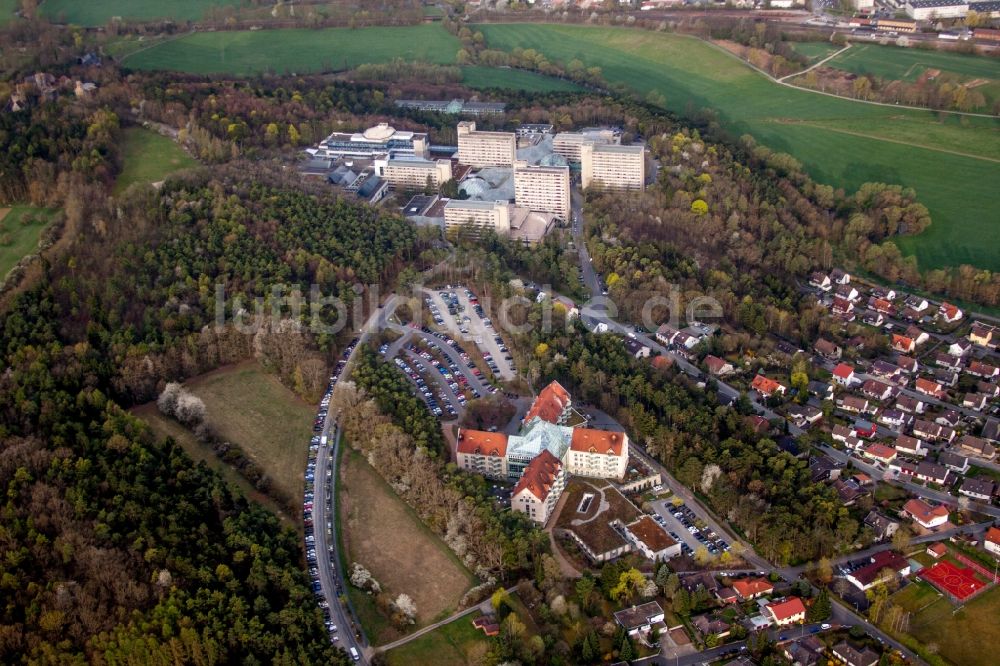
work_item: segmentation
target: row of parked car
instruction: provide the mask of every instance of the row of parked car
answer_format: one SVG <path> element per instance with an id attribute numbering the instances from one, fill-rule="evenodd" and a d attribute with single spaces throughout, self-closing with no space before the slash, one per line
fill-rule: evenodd
<path id="1" fill-rule="evenodd" d="M 333 622 L 327 600 L 323 591 L 318 568 L 318 554 L 316 549 L 315 528 L 313 520 L 313 509 L 316 465 L 321 447 L 326 445 L 327 435 L 323 434 L 333 391 L 345 367 L 350 356 L 359 341 L 356 337 L 344 350 L 329 379 L 328 386 L 321 400 L 314 423 L 314 434 L 311 438 L 305 475 L 305 485 L 303 501 L 304 539 L 307 560 L 312 581 L 312 589 L 323 612 L 326 625 L 332 642 L 339 642 L 338 628 Z M 328 553 L 324 553 L 324 557 L 331 558 L 335 555 L 334 547 L 331 538 Z M 333 468 L 331 464 L 327 469 L 327 484 L 332 478 Z M 340 581 L 336 580 L 338 596 L 344 592 Z M 326 529 L 326 525 L 319 528 Z"/>
<path id="2" fill-rule="evenodd" d="M 471 359 L 470 355 L 463 349 L 459 343 L 445 333 L 432 331 L 426 327 L 421 327 L 422 331 L 436 337 L 452 348 L 459 354 L 460 358 L 470 373 L 481 380 L 483 380 L 483 374 Z M 441 347 L 432 341 L 427 341 L 426 344 L 432 350 L 440 353 L 446 358 L 450 358 L 443 351 Z M 495 393 L 499 390 L 490 384 L 484 383 L 485 389 L 491 393 Z M 474 389 L 470 389 L 473 393 L 475 398 L 481 397 L 480 393 Z M 451 362 L 450 367 L 457 370 L 457 364 Z"/>
<path id="3" fill-rule="evenodd" d="M 464 406 L 468 402 L 465 394 L 466 390 L 475 397 L 480 397 L 479 392 L 470 386 L 469 381 L 457 363 L 451 362 L 446 366 L 436 358 L 428 351 L 421 351 L 415 344 L 411 344 L 407 347 L 409 352 L 429 362 L 448 384 L 457 402 Z M 417 363 L 417 369 L 422 370 L 421 364 Z"/>
<path id="4" fill-rule="evenodd" d="M 694 523 L 698 520 L 695 514 L 687 505 L 682 504 L 675 508 L 673 514 L 684 526 L 692 536 L 697 539 L 713 556 L 730 550 L 731 546 L 713 530 L 707 527 L 699 529 Z M 671 536 L 676 540 L 680 540 L 678 536 L 671 532 Z"/>
<path id="5" fill-rule="evenodd" d="M 427 384 L 421 374 L 400 357 L 395 357 L 394 362 L 398 368 L 413 380 L 431 412 L 438 417 L 443 417 L 446 411 L 449 417 L 454 417 L 456 414 L 455 410 L 447 396 L 435 394 Z M 425 370 L 423 365 L 419 363 L 419 370 Z M 440 406 L 443 402 L 444 407 Z"/>

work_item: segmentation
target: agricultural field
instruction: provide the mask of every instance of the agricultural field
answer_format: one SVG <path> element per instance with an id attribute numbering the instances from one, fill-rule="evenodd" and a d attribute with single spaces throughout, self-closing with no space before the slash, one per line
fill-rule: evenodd
<path id="1" fill-rule="evenodd" d="M 370 570 L 385 592 L 393 596 L 402 592 L 411 595 L 417 606 L 417 626 L 422 626 L 453 613 L 466 590 L 476 583 L 474 578 L 442 541 L 424 525 L 414 511 L 402 501 L 358 452 L 344 451 L 339 468 L 338 497 L 340 533 L 343 540 L 346 567 L 356 560 Z M 399 631 L 377 616 L 373 603 L 371 608 L 359 608 L 359 614 L 373 644 L 385 643 L 399 637 Z M 351 598 L 366 596 L 359 592 Z M 434 576 L 428 576 L 427 571 L 435 571 Z"/>
<path id="2" fill-rule="evenodd" d="M 522 70 L 477 66 L 462 67 L 462 83 L 471 88 L 499 88 L 532 92 L 570 92 L 583 91 L 582 87 L 570 81 Z"/>
<path id="3" fill-rule="evenodd" d="M 826 41 L 820 42 L 796 42 L 792 43 L 793 50 L 809 59 L 810 64 L 814 63 L 838 51 L 841 47 Z"/>
<path id="4" fill-rule="evenodd" d="M 223 440 L 237 444 L 272 480 L 275 487 L 287 497 L 296 498 L 301 496 L 309 442 L 312 435 L 312 421 L 315 415 L 314 407 L 299 399 L 274 376 L 252 361 L 223 368 L 200 376 L 186 383 L 185 387 L 204 401 L 207 413 L 207 421 Z"/>
<path id="5" fill-rule="evenodd" d="M 123 147 L 123 168 L 116 181 L 114 191 L 121 192 L 136 183 L 148 184 L 161 181 L 172 172 L 182 169 L 197 166 L 197 162 L 191 157 L 174 141 L 154 131 L 137 127 L 124 129 Z"/>
<path id="6" fill-rule="evenodd" d="M 19 205 L 11 207 L 0 207 L 0 281 L 14 267 L 21 258 L 35 251 L 41 234 L 52 218 L 54 211 Z"/>
<path id="7" fill-rule="evenodd" d="M 244 477 L 232 467 L 220 459 L 208 445 L 198 440 L 191 431 L 173 419 L 160 413 L 154 402 L 132 409 L 133 414 L 145 422 L 160 439 L 171 437 L 195 462 L 202 462 L 215 471 L 241 494 L 245 497 L 260 504 L 277 515 L 283 524 L 302 532 L 302 522 L 292 519 L 287 510 L 267 495 L 259 491 Z"/>
<path id="8" fill-rule="evenodd" d="M 122 66 L 144 70 L 173 70 L 201 74 L 229 74 L 242 75 L 265 72 L 312 72 L 350 69 L 364 63 L 382 63 L 397 58 L 443 64 L 452 64 L 460 47 L 458 40 L 439 25 L 423 24 L 403 27 L 378 27 L 361 29 L 333 28 L 321 30 L 300 29 L 195 33 L 139 51 L 124 58 Z"/>
<path id="9" fill-rule="evenodd" d="M 245 6 L 249 4 L 246 0 L 170 0 L 166 2 L 159 0 L 44 0 L 39 9 L 42 15 L 56 21 L 85 26 L 101 26 L 106 24 L 114 17 L 119 17 L 125 20 L 140 20 L 171 19 L 177 21 L 194 21 L 203 18 L 210 9 L 229 6 L 234 7 Z"/>
<path id="10" fill-rule="evenodd" d="M 995 587 L 962 606 L 961 610 L 956 611 L 955 607 L 928 584 L 922 581 L 914 581 L 893 596 L 891 600 L 911 613 L 907 634 L 919 641 L 926 647 L 933 646 L 938 655 L 950 663 L 963 666 L 984 666 L 995 663 L 995 655 L 982 648 L 986 645 L 996 645 L 1000 639 L 1000 587 Z"/>
<path id="11" fill-rule="evenodd" d="M 18 3 L 18 0 L 0 0 L 0 26 L 5 25 L 14 19 Z"/>
<path id="12" fill-rule="evenodd" d="M 691 37 L 614 28 L 584 26 L 495 24 L 478 26 L 490 47 L 510 50 L 516 47 L 537 49 L 553 61 L 567 62 L 577 57 L 588 66 L 600 66 L 607 81 L 624 83 L 644 95 L 655 90 L 665 96 L 668 108 L 681 114 L 709 108 L 734 135 L 751 134 L 762 144 L 797 157 L 818 181 L 851 190 L 872 179 L 913 187 L 932 213 L 933 225 L 918 237 L 898 239 L 902 250 L 915 255 L 922 270 L 965 263 L 1000 271 L 1000 253 L 995 245 L 981 242 L 1000 226 L 1000 210 L 994 206 L 996 183 L 1000 181 L 1000 119 L 964 117 L 873 105 L 779 85 L 717 47 Z"/>

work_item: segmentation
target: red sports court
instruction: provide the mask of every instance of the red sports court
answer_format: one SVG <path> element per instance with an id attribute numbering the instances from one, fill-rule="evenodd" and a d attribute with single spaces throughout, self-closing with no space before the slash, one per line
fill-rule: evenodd
<path id="1" fill-rule="evenodd" d="M 972 596 L 987 586 L 986 582 L 979 579 L 971 568 L 961 568 L 948 561 L 940 561 L 920 572 L 920 576 L 959 601 L 963 601 Z"/>

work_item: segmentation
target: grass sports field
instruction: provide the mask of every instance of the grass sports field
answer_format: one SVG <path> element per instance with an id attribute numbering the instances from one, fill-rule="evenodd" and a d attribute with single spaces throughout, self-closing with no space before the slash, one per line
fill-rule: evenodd
<path id="1" fill-rule="evenodd" d="M 202 19 L 210 8 L 232 6 L 237 7 L 248 4 L 243 0 L 140 0 L 43 0 L 40 9 L 42 14 L 51 19 L 84 26 L 99 26 L 107 24 L 113 17 L 137 20 L 170 19 L 181 21 Z"/>
<path id="2" fill-rule="evenodd" d="M 490 47 L 508 50 L 515 47 L 536 48 L 553 61 L 566 62 L 576 57 L 589 66 L 600 66 L 609 82 L 622 82 L 641 93 L 657 91 L 666 96 L 668 108 L 682 114 L 705 108 L 714 109 L 723 124 L 737 136 L 748 132 L 764 144 L 799 158 L 817 180 L 853 190 L 866 181 L 879 180 L 912 186 L 931 211 L 935 223 L 920 237 L 900 240 L 903 250 L 917 255 L 921 269 L 967 263 L 1000 271 L 1000 253 L 993 244 L 981 242 L 1000 228 L 1000 210 L 994 205 L 996 185 L 1000 180 L 1000 119 L 963 118 L 871 105 L 780 86 L 719 49 L 694 38 L 626 29 L 582 26 L 497 24 L 480 26 Z"/>
<path id="3" fill-rule="evenodd" d="M 958 612 L 953 613 L 955 607 L 929 584 L 921 581 L 915 581 L 893 596 L 891 600 L 911 613 L 907 634 L 918 640 L 926 646 L 936 646 L 937 654 L 950 663 L 963 666 L 987 666 L 995 663 L 995 655 L 983 646 L 1000 644 L 1000 623 L 996 622 L 1000 615 L 1000 587 L 995 587 L 964 605 Z"/>
<path id="4" fill-rule="evenodd" d="M 312 421 L 315 415 L 314 408 L 298 398 L 275 377 L 251 361 L 213 371 L 187 382 L 185 386 L 204 401 L 207 409 L 207 419 L 222 439 L 238 444 L 255 463 L 271 477 L 275 487 L 291 498 L 301 497 L 309 442 L 312 435 Z"/>
<path id="5" fill-rule="evenodd" d="M 794 51 L 809 58 L 810 63 L 814 63 L 819 60 L 830 55 L 838 50 L 842 47 L 823 41 L 825 42 L 796 42 L 792 43 Z"/>
<path id="6" fill-rule="evenodd" d="M 161 181 L 169 174 L 180 169 L 196 166 L 197 162 L 186 153 L 176 142 L 154 131 L 143 128 L 134 127 L 124 130 L 123 151 L 123 169 L 115 184 L 114 192 L 122 192 L 134 183 L 141 183 L 147 184 Z"/>
<path id="7" fill-rule="evenodd" d="M 950 72 L 971 78 L 1000 79 L 1000 58 L 982 56 L 871 44 L 854 44 L 848 50 L 829 61 L 827 66 L 859 74 L 869 74 L 884 78 L 896 80 L 915 81 L 926 69 L 938 69 L 944 72 Z"/>
<path id="8" fill-rule="evenodd" d="M 214 470 L 230 484 L 237 487 L 242 495 L 264 506 L 276 514 L 284 525 L 288 525 L 301 532 L 303 527 L 301 521 L 293 520 L 286 510 L 267 495 L 255 489 L 250 482 L 232 467 L 221 460 L 209 446 L 199 441 L 192 432 L 174 420 L 161 414 L 154 403 L 148 403 L 132 410 L 133 414 L 147 423 L 158 437 L 163 438 L 172 437 L 196 463 L 202 461 Z"/>
<path id="9" fill-rule="evenodd" d="M 462 83 L 471 88 L 499 88 L 537 92 L 581 91 L 582 87 L 570 81 L 522 70 L 475 66 L 462 67 Z"/>
<path id="10" fill-rule="evenodd" d="M 338 495 L 341 534 L 346 548 L 345 566 L 356 560 L 371 571 L 386 592 L 394 596 L 402 592 L 411 595 L 417 606 L 417 626 L 424 625 L 453 613 L 466 590 L 475 583 L 474 578 L 442 541 L 423 524 L 413 510 L 400 499 L 359 453 L 351 450 L 343 452 L 339 468 Z M 359 604 L 360 619 L 374 644 L 385 643 L 399 636 L 399 632 L 386 621 L 378 616 L 373 604 Z M 352 593 L 352 599 L 366 595 Z M 427 571 L 435 571 L 434 576 L 428 576 Z"/>
<path id="11" fill-rule="evenodd" d="M 12 207 L 0 207 L 0 281 L 14 267 L 21 258 L 35 251 L 41 234 L 50 221 L 54 211 L 36 208 L 29 206 L 14 206 Z M 26 224 L 22 224 L 25 217 L 30 221 Z"/>
<path id="12" fill-rule="evenodd" d="M 300 29 L 195 33 L 135 53 L 125 58 L 122 65 L 130 68 L 174 70 L 203 74 L 246 74 L 268 71 L 279 72 L 310 72 L 348 69 L 363 63 L 387 62 L 395 58 L 447 64 L 453 63 L 460 46 L 458 40 L 438 25 L 424 24 L 416 26 L 367 28 L 355 30 L 344 28 L 317 30 Z"/>

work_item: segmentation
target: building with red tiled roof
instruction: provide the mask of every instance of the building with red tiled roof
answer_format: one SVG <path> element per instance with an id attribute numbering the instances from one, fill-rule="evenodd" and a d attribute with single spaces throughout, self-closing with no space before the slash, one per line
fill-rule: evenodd
<path id="1" fill-rule="evenodd" d="M 543 389 L 535 399 L 524 417 L 524 422 L 526 423 L 537 417 L 550 423 L 561 424 L 565 422 L 569 415 L 572 407 L 572 401 L 569 392 L 556 381 L 553 381 Z"/>
<path id="2" fill-rule="evenodd" d="M 928 530 L 933 529 L 942 525 L 948 521 L 949 511 L 947 507 L 943 505 L 932 507 L 924 501 L 920 499 L 911 499 L 904 504 L 902 512 L 910 516 L 916 524 L 923 528 Z"/>
<path id="3" fill-rule="evenodd" d="M 513 509 L 523 512 L 534 521 L 543 524 L 548 520 L 565 486 L 565 470 L 560 460 L 547 450 L 543 451 L 533 459 L 524 470 L 512 493 L 511 504 Z"/>
<path id="4" fill-rule="evenodd" d="M 896 457 L 897 453 L 895 448 L 879 443 L 873 443 L 864 449 L 863 456 L 870 459 L 887 464 L 893 461 Z"/>
<path id="5" fill-rule="evenodd" d="M 900 352 L 907 353 L 913 352 L 916 346 L 914 340 L 905 336 L 897 334 L 892 334 L 892 348 Z"/>
<path id="6" fill-rule="evenodd" d="M 681 545 L 667 534 L 664 528 L 659 525 L 650 515 L 645 514 L 638 519 L 626 525 L 625 529 L 631 542 L 646 557 L 654 562 L 668 559 L 680 555 Z"/>
<path id="7" fill-rule="evenodd" d="M 804 621 L 806 612 L 805 606 L 799 597 L 788 597 L 786 599 L 768 604 L 765 608 L 775 626 L 783 626 Z"/>
<path id="8" fill-rule="evenodd" d="M 997 556 L 1000 556 L 1000 528 L 995 527 L 991 527 L 987 532 L 984 538 L 984 548 L 989 552 Z"/>
<path id="9" fill-rule="evenodd" d="M 944 543 L 939 542 L 935 542 L 931 544 L 926 548 L 927 554 L 937 559 L 943 556 L 947 553 L 947 548 Z"/>
<path id="10" fill-rule="evenodd" d="M 707 355 L 704 360 L 705 365 L 709 373 L 718 376 L 722 376 L 733 373 L 734 369 L 733 366 L 728 362 L 721 358 L 711 355 Z"/>
<path id="11" fill-rule="evenodd" d="M 622 478 L 626 471 L 628 460 L 628 451 L 629 441 L 626 433 L 582 428 L 575 428 L 572 432 L 569 448 L 564 459 L 569 473 L 583 476 L 605 478 Z"/>
<path id="12" fill-rule="evenodd" d="M 751 388 L 764 397 L 769 397 L 777 393 L 783 395 L 787 388 L 779 382 L 761 375 L 757 375 L 751 383 Z"/>
<path id="13" fill-rule="evenodd" d="M 466 470 L 475 472 L 487 477 L 502 479 L 507 477 L 506 453 L 508 441 L 508 436 L 502 433 L 495 433 L 466 429 L 460 429 L 457 434 L 456 461 L 459 467 Z"/>
<path id="14" fill-rule="evenodd" d="M 920 393 L 931 396 L 936 398 L 940 398 L 944 396 L 945 392 L 939 383 L 931 380 L 926 379 L 921 377 L 916 380 L 915 385 L 915 390 Z"/>
<path id="15" fill-rule="evenodd" d="M 773 592 L 774 587 L 772 583 L 763 578 L 749 578 L 734 581 L 732 587 L 739 596 L 741 600 L 749 600 Z"/>
<path id="16" fill-rule="evenodd" d="M 855 377 L 854 372 L 854 368 L 849 364 L 841 362 L 835 367 L 832 373 L 833 377 L 833 381 L 844 386 L 849 386 L 853 382 Z"/>
<path id="17" fill-rule="evenodd" d="M 907 576 L 910 572 L 908 559 L 890 550 L 885 550 L 876 553 L 870 558 L 869 563 L 855 570 L 846 576 L 847 580 L 861 590 L 865 591 L 891 578 L 886 570 L 893 571 L 894 575 Z"/>

